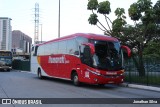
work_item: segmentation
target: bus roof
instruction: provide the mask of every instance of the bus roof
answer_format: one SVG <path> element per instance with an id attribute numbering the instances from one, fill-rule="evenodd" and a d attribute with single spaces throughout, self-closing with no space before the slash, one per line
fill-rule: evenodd
<path id="1" fill-rule="evenodd" d="M 86 33 L 76 33 L 74 34 L 73 34 L 59 38 L 48 41 L 40 44 L 36 44 L 39 46 L 40 45 L 46 44 L 57 41 L 63 41 L 64 40 L 73 38 L 78 37 L 82 37 L 90 39 L 100 40 L 113 41 L 118 41 L 118 39 L 110 36 L 100 34 Z"/>

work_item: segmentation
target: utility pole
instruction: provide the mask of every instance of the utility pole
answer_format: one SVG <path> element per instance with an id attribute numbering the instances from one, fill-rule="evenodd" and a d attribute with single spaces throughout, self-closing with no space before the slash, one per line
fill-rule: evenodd
<path id="1" fill-rule="evenodd" d="M 41 25 L 41 44 L 42 42 L 42 23 Z"/>
<path id="2" fill-rule="evenodd" d="M 60 0 L 59 1 L 59 10 L 58 15 L 59 13 L 58 18 L 58 38 L 60 38 Z"/>
<path id="3" fill-rule="evenodd" d="M 37 3 L 35 3 L 35 15 L 34 13 L 35 17 L 35 21 L 34 19 L 35 24 L 34 35 L 34 44 L 37 44 L 39 40 L 39 4 Z"/>
<path id="4" fill-rule="evenodd" d="M 42 42 L 42 24 L 40 24 L 41 28 L 41 44 Z"/>

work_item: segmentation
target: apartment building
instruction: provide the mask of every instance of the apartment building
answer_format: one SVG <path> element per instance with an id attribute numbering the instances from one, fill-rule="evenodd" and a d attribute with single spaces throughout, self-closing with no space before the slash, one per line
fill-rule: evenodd
<path id="1" fill-rule="evenodd" d="M 6 17 L 0 17 L 0 50 L 7 50 L 11 51 L 12 45 L 12 33 L 11 20 L 13 19 Z"/>
<path id="2" fill-rule="evenodd" d="M 12 33 L 12 50 L 17 52 L 20 51 L 23 53 L 30 53 L 31 50 L 32 38 L 25 34 L 19 30 L 13 30 Z"/>

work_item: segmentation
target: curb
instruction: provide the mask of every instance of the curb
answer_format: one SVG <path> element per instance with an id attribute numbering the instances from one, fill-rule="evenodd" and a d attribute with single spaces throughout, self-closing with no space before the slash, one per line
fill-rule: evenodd
<path id="1" fill-rule="evenodd" d="M 121 86 L 125 87 L 136 88 L 148 90 L 155 91 L 159 91 L 160 93 L 160 88 L 159 87 L 147 86 L 134 84 L 122 83 L 122 85 Z"/>

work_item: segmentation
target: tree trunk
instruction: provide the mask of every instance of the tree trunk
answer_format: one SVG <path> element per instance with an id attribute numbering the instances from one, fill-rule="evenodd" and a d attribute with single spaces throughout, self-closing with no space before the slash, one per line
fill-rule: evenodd
<path id="1" fill-rule="evenodd" d="M 145 75 L 145 70 L 144 65 L 142 52 L 139 56 L 139 71 L 138 69 L 139 75 L 140 77 L 144 77 Z"/>
<path id="2" fill-rule="evenodd" d="M 132 58 L 134 63 L 136 67 L 140 77 L 144 77 L 145 75 L 145 70 L 144 66 L 143 57 L 142 53 L 140 53 L 136 56 L 133 56 Z"/>

